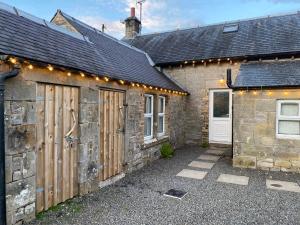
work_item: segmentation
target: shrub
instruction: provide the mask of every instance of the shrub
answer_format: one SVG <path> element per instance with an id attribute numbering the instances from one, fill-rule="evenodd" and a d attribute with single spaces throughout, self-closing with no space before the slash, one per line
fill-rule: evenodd
<path id="1" fill-rule="evenodd" d="M 174 156 L 174 150 L 170 143 L 164 143 L 161 147 L 160 153 L 161 151 L 161 156 L 164 158 L 170 158 Z"/>
<path id="2" fill-rule="evenodd" d="M 201 145 L 202 148 L 208 148 L 209 147 L 209 143 L 205 142 L 204 141 Z"/>

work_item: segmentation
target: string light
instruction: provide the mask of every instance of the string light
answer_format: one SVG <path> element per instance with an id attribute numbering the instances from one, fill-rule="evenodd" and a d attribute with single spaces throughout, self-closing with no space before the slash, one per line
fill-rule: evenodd
<path id="1" fill-rule="evenodd" d="M 145 85 L 142 86 L 144 87 L 142 88 L 147 89 L 147 86 Z"/>
<path id="2" fill-rule="evenodd" d="M 68 76 L 70 77 L 72 75 L 71 72 L 68 72 L 67 75 Z"/>
<path id="3" fill-rule="evenodd" d="M 104 77 L 104 79 L 107 83 L 109 80 L 109 78 L 108 77 Z"/>
<path id="4" fill-rule="evenodd" d="M 239 95 L 243 95 L 245 93 L 243 91 L 239 91 Z"/>
<path id="5" fill-rule="evenodd" d="M 141 86 L 137 83 L 136 86 L 139 87 Z"/>
<path id="6" fill-rule="evenodd" d="M 9 60 L 12 64 L 16 64 L 17 63 L 17 59 L 12 57 L 10 58 L 9 59 Z"/>
<path id="7" fill-rule="evenodd" d="M 119 80 L 119 81 L 123 86 L 125 82 L 123 80 Z"/>
<path id="8" fill-rule="evenodd" d="M 285 97 L 286 96 L 289 94 L 286 90 L 284 93 Z"/>
<path id="9" fill-rule="evenodd" d="M 97 80 L 95 81 L 99 81 L 100 80 L 98 76 L 94 78 Z"/>
<path id="10" fill-rule="evenodd" d="M 133 83 L 130 84 L 132 85 L 130 86 L 135 87 L 135 84 Z"/>
<path id="11" fill-rule="evenodd" d="M 188 61 L 183 62 L 186 64 L 188 64 Z"/>
<path id="12" fill-rule="evenodd" d="M 31 64 L 29 64 L 28 67 L 31 71 L 33 69 L 33 65 Z"/>
<path id="13" fill-rule="evenodd" d="M 85 74 L 82 72 L 80 72 L 81 77 L 85 77 Z"/>
<path id="14" fill-rule="evenodd" d="M 219 80 L 219 82 L 220 84 L 224 84 L 225 82 L 225 80 L 223 78 Z"/>
<path id="15" fill-rule="evenodd" d="M 272 92 L 270 91 L 268 91 L 267 95 L 270 96 L 272 95 Z"/>
<path id="16" fill-rule="evenodd" d="M 55 69 L 50 65 L 47 66 L 47 67 L 49 71 L 53 71 Z"/>
<path id="17" fill-rule="evenodd" d="M 148 87 L 152 90 L 154 88 L 151 86 Z"/>
<path id="18" fill-rule="evenodd" d="M 257 91 L 253 91 L 253 95 L 257 95 Z"/>

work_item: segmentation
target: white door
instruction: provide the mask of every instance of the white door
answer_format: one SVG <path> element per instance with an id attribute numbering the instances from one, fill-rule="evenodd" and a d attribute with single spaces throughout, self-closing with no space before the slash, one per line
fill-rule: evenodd
<path id="1" fill-rule="evenodd" d="M 228 144 L 232 144 L 232 94 L 231 90 L 221 89 L 223 90 L 210 90 L 209 97 L 209 142 L 212 143 Z"/>

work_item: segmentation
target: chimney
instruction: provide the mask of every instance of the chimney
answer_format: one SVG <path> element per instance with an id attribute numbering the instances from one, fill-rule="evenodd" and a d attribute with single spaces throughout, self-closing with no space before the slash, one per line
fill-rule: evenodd
<path id="1" fill-rule="evenodd" d="M 125 39 L 131 39 L 135 38 L 139 33 L 140 35 L 141 29 L 141 23 L 139 19 L 135 16 L 135 9 L 133 6 L 130 11 L 130 17 L 128 17 L 125 21 Z"/>

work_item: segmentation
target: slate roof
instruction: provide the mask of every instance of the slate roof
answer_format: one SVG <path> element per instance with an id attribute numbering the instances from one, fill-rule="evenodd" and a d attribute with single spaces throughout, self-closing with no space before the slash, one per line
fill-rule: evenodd
<path id="1" fill-rule="evenodd" d="M 116 79 L 126 80 L 179 91 L 184 90 L 152 66 L 145 53 L 139 50 L 135 50 L 107 36 L 102 35 L 97 31 L 91 31 L 87 32 L 88 38 L 76 33 L 71 33 L 64 29 L 48 22 L 30 15 L 18 9 L 18 16 L 15 9 L 2 3 L 0 5 L 0 53 L 24 58 L 32 60 L 78 70 L 89 73 L 98 75 L 107 76 Z"/>
<path id="2" fill-rule="evenodd" d="M 226 23 L 189 29 L 138 36 L 134 39 L 125 41 L 145 51 L 149 54 L 156 64 L 167 64 L 186 61 L 225 58 L 263 56 L 280 54 L 278 55 L 300 53 L 300 13 L 296 14 L 277 16 Z M 238 32 L 223 33 L 223 27 L 231 24 L 238 24 Z"/>
<path id="3" fill-rule="evenodd" d="M 261 62 L 253 62 L 245 63 L 241 64 L 239 73 L 234 83 L 234 87 L 238 88 L 265 87 L 278 87 L 295 86 L 300 85 L 300 60 L 290 60 L 288 61 L 283 61 Z"/>

